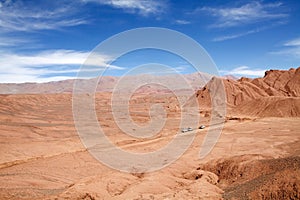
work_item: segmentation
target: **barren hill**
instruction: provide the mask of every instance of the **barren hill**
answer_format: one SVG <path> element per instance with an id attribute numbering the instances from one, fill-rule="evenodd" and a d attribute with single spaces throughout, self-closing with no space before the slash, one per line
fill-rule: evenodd
<path id="1" fill-rule="evenodd" d="M 217 77 L 210 80 L 207 85 L 200 90 L 196 92 L 199 104 L 204 108 L 210 107 L 211 95 L 211 91 L 213 91 L 215 87 L 224 87 L 226 94 L 226 101 L 230 114 L 238 115 L 240 114 L 254 116 L 274 116 L 283 117 L 300 116 L 300 67 L 296 69 L 291 68 L 290 70 L 274 70 L 266 71 L 265 76 L 262 78 L 249 79 L 251 78 L 241 78 L 237 80 L 227 79 L 222 79 L 223 86 L 216 85 Z"/>

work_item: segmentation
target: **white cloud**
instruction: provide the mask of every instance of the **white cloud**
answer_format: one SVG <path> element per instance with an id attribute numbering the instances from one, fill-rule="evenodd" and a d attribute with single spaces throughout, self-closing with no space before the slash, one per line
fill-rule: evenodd
<path id="1" fill-rule="evenodd" d="M 180 65 L 182 66 L 175 67 L 174 70 L 178 73 L 182 73 L 186 71 L 189 67 L 190 66 Z"/>
<path id="2" fill-rule="evenodd" d="M 274 27 L 282 24 L 286 22 L 282 21 L 278 21 L 280 22 L 275 22 L 269 25 L 263 26 L 261 26 L 257 28 L 247 31 L 235 34 L 228 35 L 222 36 L 217 37 L 212 40 L 212 41 L 217 42 L 228 40 L 229 40 L 241 37 L 252 34 L 260 32 Z"/>
<path id="3" fill-rule="evenodd" d="M 213 39 L 214 42 L 218 42 L 222 41 L 229 40 L 237 38 L 248 35 L 250 34 L 259 32 L 261 30 L 256 29 L 258 30 L 251 30 L 246 32 L 235 34 L 223 36 L 217 37 Z"/>
<path id="4" fill-rule="evenodd" d="M 65 27 L 71 26 L 75 26 L 88 23 L 85 19 L 74 17 L 75 10 L 70 6 L 63 5 L 59 6 L 55 6 L 47 8 L 40 6 L 35 6 L 27 1 L 21 2 L 23 1 L 6 1 L 6 3 L 1 4 L 0 9 L 0 32 L 25 31 L 29 32 L 39 30 L 59 29 Z"/>
<path id="5" fill-rule="evenodd" d="M 299 60 L 300 58 L 300 37 L 293 39 L 284 43 L 282 49 L 281 49 L 277 51 L 270 52 L 271 54 L 278 55 L 282 55 L 291 57 L 295 58 Z"/>
<path id="6" fill-rule="evenodd" d="M 165 7 L 165 3 L 164 5 L 163 1 L 147 0 L 81 0 L 84 2 L 92 2 L 101 4 L 106 5 L 112 6 L 112 7 L 124 9 L 126 11 L 131 12 L 135 12 L 141 15 L 157 14 L 162 12 L 162 11 Z"/>
<path id="7" fill-rule="evenodd" d="M 289 41 L 284 44 L 284 46 L 300 46 L 300 37 Z"/>
<path id="8" fill-rule="evenodd" d="M 284 49 L 278 51 L 274 51 L 270 53 L 272 54 L 279 55 L 283 55 L 293 57 L 299 60 L 300 58 L 300 46 L 295 46 L 297 47 L 293 47 Z"/>
<path id="9" fill-rule="evenodd" d="M 186 65 L 181 65 L 174 67 L 169 66 L 160 64 L 158 63 L 146 63 L 147 67 L 144 65 L 143 67 L 139 66 L 133 69 L 135 70 L 129 71 L 130 76 L 131 75 L 147 74 L 156 75 L 163 75 L 180 74 L 186 72 L 186 70 L 190 67 Z"/>
<path id="10" fill-rule="evenodd" d="M 0 74 L 0 77 L 1 83 L 23 83 L 27 82 L 36 83 L 42 83 L 56 81 L 60 81 L 62 80 L 73 79 L 77 77 L 67 76 L 61 76 L 43 77 L 38 77 L 34 75 L 30 75 L 12 74 Z"/>
<path id="11" fill-rule="evenodd" d="M 206 12 L 217 18 L 217 22 L 211 26 L 214 27 L 232 27 L 251 24 L 271 20 L 277 20 L 286 19 L 289 15 L 283 12 L 282 13 L 283 7 L 283 3 L 273 3 L 263 4 L 259 2 L 252 2 L 238 7 L 221 8 L 205 7 L 196 10 L 197 12 L 201 11 L 202 12 Z"/>
<path id="12" fill-rule="evenodd" d="M 31 42 L 27 39 L 21 38 L 12 37 L 2 36 L 0 34 L 0 47 L 10 47 L 17 46 Z"/>
<path id="13" fill-rule="evenodd" d="M 264 76 L 265 72 L 265 70 L 259 69 L 252 69 L 247 66 L 241 66 L 236 68 L 235 68 L 231 70 L 221 70 L 219 71 L 225 75 L 244 76 L 259 77 L 260 77 Z"/>
<path id="14" fill-rule="evenodd" d="M 192 23 L 190 21 L 182 20 L 176 20 L 175 23 L 184 25 Z"/>
<path id="15" fill-rule="evenodd" d="M 107 65 L 111 60 L 110 56 L 105 55 L 95 54 L 90 55 L 90 52 L 85 52 L 69 50 L 65 50 L 61 49 L 61 50 L 44 51 L 33 55 L 5 54 L 3 53 L 0 59 L 0 82 L 43 82 L 59 80 L 63 80 L 71 78 L 76 78 L 76 73 L 79 72 L 79 68 L 83 63 L 87 66 L 85 70 L 88 79 L 89 78 L 99 75 L 99 69 L 104 69 L 106 66 L 110 69 L 121 70 L 124 68 L 112 65 Z M 90 56 L 89 59 L 85 60 Z"/>

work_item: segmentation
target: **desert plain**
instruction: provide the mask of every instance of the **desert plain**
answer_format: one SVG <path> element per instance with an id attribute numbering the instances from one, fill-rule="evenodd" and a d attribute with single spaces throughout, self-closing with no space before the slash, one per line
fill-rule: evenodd
<path id="1" fill-rule="evenodd" d="M 157 171 L 145 173 L 135 172 L 129 173 L 110 168 L 93 157 L 82 143 L 79 137 L 74 123 L 72 107 L 72 94 L 69 88 L 62 90 L 68 83 L 59 82 L 42 86 L 1 84 L 0 107 L 0 199 L 110 199 L 253 199 L 300 199 L 300 68 L 287 70 L 268 70 L 264 77 L 252 79 L 248 78 L 233 79 L 221 78 L 226 92 L 226 115 L 220 137 L 211 152 L 205 158 L 199 159 L 199 151 L 208 131 L 218 126 L 209 123 L 212 115 L 210 89 L 214 84 L 213 78 L 203 87 L 196 89 L 194 96 L 198 100 L 200 118 L 199 125 L 204 124 L 206 129 L 193 129 L 195 137 L 192 143 L 182 156 L 169 165 Z M 138 152 L 151 152 L 163 147 L 178 133 L 183 137 L 190 133 L 181 133 L 176 125 L 180 119 L 181 108 L 172 93 L 143 88 L 133 95 L 130 101 L 130 111 L 132 120 L 143 126 L 149 122 L 149 107 L 157 102 L 164 106 L 167 113 L 167 120 L 162 130 L 152 138 L 135 138 L 123 133 L 115 122 L 112 114 L 111 101 L 112 92 L 108 90 L 95 93 L 95 107 L 99 123 L 111 141 L 117 146 L 127 151 Z M 52 90 L 56 83 L 57 92 L 47 92 L 46 86 Z M 20 91 L 8 94 L 13 88 Z M 191 101 L 186 106 L 195 106 Z"/>

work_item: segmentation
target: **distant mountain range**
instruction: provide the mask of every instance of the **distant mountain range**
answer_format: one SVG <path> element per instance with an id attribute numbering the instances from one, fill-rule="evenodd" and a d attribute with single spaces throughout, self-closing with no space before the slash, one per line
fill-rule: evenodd
<path id="1" fill-rule="evenodd" d="M 66 80 L 53 82 L 43 83 L 18 83 L 20 84 L 10 83 L 0 84 L 0 94 L 32 94 L 63 93 L 71 93 L 73 90 L 73 85 L 76 80 L 72 79 L 70 80 Z M 194 73 L 192 74 L 182 75 L 186 80 L 189 85 L 182 86 L 183 91 L 186 87 L 190 87 L 196 91 L 205 85 L 209 81 L 212 76 L 199 73 Z M 97 91 L 102 92 L 100 91 L 108 92 L 112 91 L 118 83 L 118 82 L 122 77 L 107 76 L 103 76 L 98 82 Z M 136 75 L 128 78 L 137 79 L 142 79 L 146 77 L 151 77 L 159 82 L 162 79 L 169 84 L 175 84 L 178 78 L 178 75 L 164 75 L 160 76 L 150 75 Z M 75 82 L 86 87 L 90 87 L 97 79 L 80 79 Z M 149 85 L 148 88 L 143 88 L 144 92 L 156 90 L 153 86 Z M 231 79 L 235 79 L 234 77 L 230 77 Z"/>

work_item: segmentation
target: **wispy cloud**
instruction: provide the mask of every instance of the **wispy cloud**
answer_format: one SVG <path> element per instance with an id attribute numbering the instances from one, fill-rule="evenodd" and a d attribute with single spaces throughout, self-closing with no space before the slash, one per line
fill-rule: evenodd
<path id="1" fill-rule="evenodd" d="M 236 68 L 235 68 L 231 70 L 220 70 L 221 73 L 225 75 L 244 76 L 259 77 L 260 77 L 264 76 L 265 72 L 265 70 L 259 69 L 254 69 L 247 66 L 241 66 Z"/>
<path id="2" fill-rule="evenodd" d="M 35 75 L 17 74 L 0 74 L 0 77 L 1 83 L 42 83 L 56 81 L 60 81 L 64 80 L 73 79 L 77 77 L 67 76 L 60 76 L 44 77 L 40 77 Z"/>
<path id="3" fill-rule="evenodd" d="M 300 46 L 300 37 L 296 38 L 285 43 L 284 46 Z"/>
<path id="4" fill-rule="evenodd" d="M 11 47 L 18 46 L 24 44 L 26 44 L 30 42 L 28 39 L 20 38 L 13 37 L 3 36 L 0 35 L 0 48 L 7 47 Z"/>
<path id="5" fill-rule="evenodd" d="M 251 34 L 256 33 L 261 31 L 258 29 L 254 30 L 252 30 L 241 33 L 229 35 L 222 36 L 214 38 L 212 41 L 217 42 L 228 40 L 234 39 L 237 38 Z"/>
<path id="6" fill-rule="evenodd" d="M 175 67 L 174 70 L 178 73 L 182 73 L 186 71 L 189 67 L 190 66 L 182 65 L 181 66 Z"/>
<path id="7" fill-rule="evenodd" d="M 274 51 L 270 52 L 271 54 L 278 55 L 282 55 L 292 57 L 298 60 L 300 60 L 300 37 L 293 39 L 284 43 L 279 51 Z"/>
<path id="8" fill-rule="evenodd" d="M 103 69 L 107 67 L 110 69 L 121 70 L 124 68 L 112 65 L 108 65 L 111 60 L 110 56 L 104 55 L 94 54 L 87 59 L 90 54 L 89 52 L 83 52 L 79 51 L 67 50 L 60 49 L 60 50 L 45 51 L 32 55 L 4 54 L 1 55 L 0 62 L 1 67 L 0 70 L 0 82 L 43 82 L 61 80 L 73 78 L 76 78 L 76 73 L 79 72 L 79 69 L 82 64 L 85 64 L 91 67 L 84 70 L 90 76 L 86 78 L 91 78 L 91 76 L 97 76 L 97 72 L 100 68 Z"/>
<path id="9" fill-rule="evenodd" d="M 178 24 L 186 25 L 187 24 L 191 24 L 191 22 L 186 20 L 175 20 L 175 23 Z"/>
<path id="10" fill-rule="evenodd" d="M 264 4 L 260 2 L 256 1 L 237 7 L 220 8 L 210 7 L 204 7 L 196 9 L 196 12 L 205 12 L 211 15 L 216 18 L 216 21 L 211 27 L 223 28 L 230 27 L 242 26 L 272 20 L 279 20 L 286 19 L 289 15 L 283 11 L 283 4 L 279 2 L 277 3 L 268 3 Z"/>
<path id="11" fill-rule="evenodd" d="M 241 37 L 252 34 L 261 32 L 262 31 L 266 31 L 264 30 L 270 29 L 277 26 L 281 25 L 285 23 L 285 21 L 277 21 L 279 22 L 275 22 L 269 25 L 260 26 L 251 30 L 246 31 L 234 34 L 222 36 L 217 37 L 212 40 L 212 41 L 217 42 L 228 40 L 229 40 Z"/>
<path id="12" fill-rule="evenodd" d="M 113 7 L 122 9 L 128 12 L 137 13 L 141 15 L 146 16 L 150 14 L 156 14 L 160 13 L 165 9 L 166 5 L 164 2 L 165 1 L 145 0 L 82 0 L 82 2 L 92 2 L 104 5 L 108 5 Z"/>
<path id="13" fill-rule="evenodd" d="M 71 6 L 66 5 L 61 2 L 61 6 L 52 6 L 47 7 L 39 6 L 35 6 L 35 3 L 31 3 L 28 1 L 11 1 L 7 0 L 1 3 L 0 10 L 0 32 L 24 31 L 29 32 L 41 30 L 59 29 L 65 27 L 75 26 L 88 23 L 85 19 L 76 17 L 75 18 L 74 14 L 76 10 Z"/>

